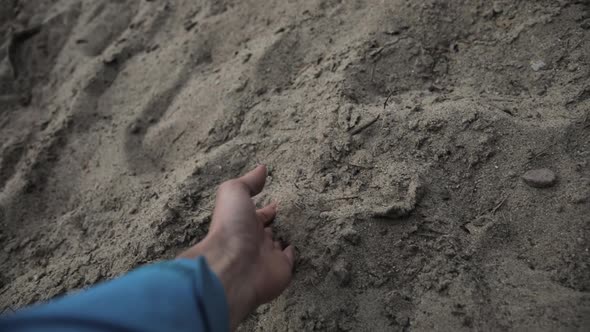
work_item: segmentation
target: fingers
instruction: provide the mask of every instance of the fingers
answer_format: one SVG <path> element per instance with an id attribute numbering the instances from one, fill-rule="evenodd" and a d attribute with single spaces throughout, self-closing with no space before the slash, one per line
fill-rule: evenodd
<path id="1" fill-rule="evenodd" d="M 264 238 L 262 242 L 262 249 L 265 251 L 269 251 L 274 249 L 273 237 L 272 230 L 269 228 L 265 228 L 264 231 Z"/>
<path id="2" fill-rule="evenodd" d="M 283 247 L 280 241 L 274 240 L 272 231 L 269 227 L 264 229 L 265 237 L 264 246 L 268 249 L 273 249 L 281 251 L 283 251 Z"/>
<path id="3" fill-rule="evenodd" d="M 293 268 L 295 259 L 295 251 L 293 246 L 292 245 L 288 245 L 283 251 L 283 252 L 285 255 L 286 256 L 291 268 Z"/>
<path id="4" fill-rule="evenodd" d="M 241 177 L 236 180 L 245 185 L 248 189 L 250 193 L 250 196 L 254 196 L 261 192 L 264 186 L 266 178 L 267 170 L 266 166 L 260 165 L 254 169 L 250 171 Z"/>
<path id="5" fill-rule="evenodd" d="M 272 244 L 273 238 L 273 234 L 271 229 L 269 228 L 265 228 L 264 230 L 265 234 L 265 238 L 271 242 Z"/>
<path id="6" fill-rule="evenodd" d="M 271 203 L 263 208 L 256 211 L 257 217 L 258 219 L 265 227 L 269 225 L 274 219 L 276 215 L 277 209 L 277 204 L 275 203 Z"/>

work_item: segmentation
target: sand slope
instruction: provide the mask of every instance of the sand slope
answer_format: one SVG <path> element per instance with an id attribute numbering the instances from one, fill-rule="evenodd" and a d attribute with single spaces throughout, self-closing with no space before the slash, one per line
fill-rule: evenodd
<path id="1" fill-rule="evenodd" d="M 502 330 L 506 329 L 583 330 L 590 327 L 590 8 L 586 0 L 536 1 L 433 0 L 411 1 L 325 0 L 287 1 L 227 0 L 141 1 L 8 1 L 0 3 L 0 309 L 11 310 L 111 278 L 147 262 L 171 257 L 206 234 L 216 185 L 262 162 L 271 166 L 269 183 L 259 202 L 280 201 L 282 211 L 275 224 L 281 238 L 298 246 L 296 276 L 289 290 L 272 304 L 262 306 L 243 326 L 243 330 Z M 546 167 L 556 174 L 558 183 L 548 188 L 533 188 L 519 179 L 526 171 Z"/>

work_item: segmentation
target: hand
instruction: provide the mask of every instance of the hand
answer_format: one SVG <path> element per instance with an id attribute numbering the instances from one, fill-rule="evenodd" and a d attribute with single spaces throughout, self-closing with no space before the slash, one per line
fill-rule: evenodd
<path id="1" fill-rule="evenodd" d="M 291 245 L 283 249 L 280 243 L 273 240 L 272 230 L 268 227 L 276 215 L 277 207 L 274 203 L 257 210 L 251 197 L 256 195 L 262 191 L 266 177 L 266 166 L 259 166 L 242 177 L 224 182 L 218 189 L 213 216 L 209 232 L 203 241 L 183 252 L 179 257 L 188 258 L 204 256 L 212 270 L 217 274 L 223 284 L 230 309 L 231 328 L 235 329 L 246 316 L 259 305 L 270 301 L 280 295 L 290 282 L 294 263 L 294 250 Z"/>

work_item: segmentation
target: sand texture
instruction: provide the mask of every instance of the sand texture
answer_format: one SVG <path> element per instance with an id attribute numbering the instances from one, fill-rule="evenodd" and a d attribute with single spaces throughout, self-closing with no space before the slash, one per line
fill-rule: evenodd
<path id="1" fill-rule="evenodd" d="M 590 0 L 389 0 L 239 0 L 34 0 L 1 0 L 0 13 L 0 310 L 13 310 L 119 276 L 139 265 L 172 257 L 207 234 L 216 185 L 263 162 L 270 167 L 268 186 L 257 202 L 280 201 L 280 213 L 274 226 L 281 240 L 296 244 L 298 257 L 292 286 L 273 303 L 261 306 L 240 328 L 245 331 L 590 330 Z"/>

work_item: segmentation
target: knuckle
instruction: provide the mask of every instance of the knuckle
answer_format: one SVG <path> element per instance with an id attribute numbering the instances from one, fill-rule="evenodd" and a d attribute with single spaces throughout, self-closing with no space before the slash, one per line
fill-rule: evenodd
<path id="1" fill-rule="evenodd" d="M 259 210 L 258 213 L 261 218 L 266 221 L 266 220 L 270 219 L 271 216 L 270 215 L 268 212 L 261 210 Z"/>
<path id="2" fill-rule="evenodd" d="M 232 179 L 224 182 L 219 186 L 218 191 L 218 192 L 227 191 L 234 189 L 236 189 L 239 185 L 239 181 L 235 180 L 237 179 Z"/>

